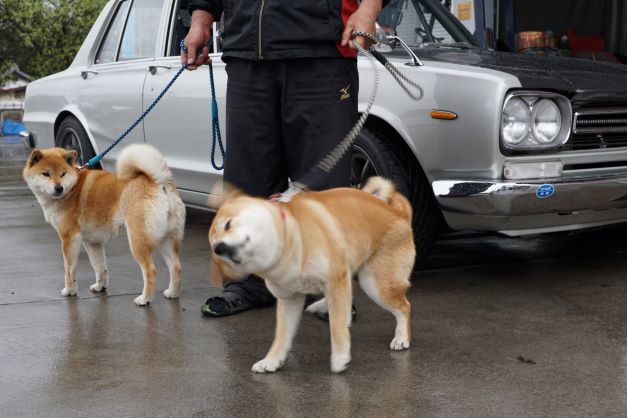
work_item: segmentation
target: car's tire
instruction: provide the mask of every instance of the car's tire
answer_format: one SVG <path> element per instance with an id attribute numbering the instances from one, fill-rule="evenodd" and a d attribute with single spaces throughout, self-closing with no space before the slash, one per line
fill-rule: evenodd
<path id="1" fill-rule="evenodd" d="M 95 156 L 95 152 L 84 128 L 80 122 L 74 116 L 67 116 L 59 124 L 55 137 L 55 146 L 71 150 L 76 150 L 78 153 L 78 158 L 77 163 L 82 166 L 90 159 Z M 95 168 L 100 168 L 100 163 L 99 165 Z"/>
<path id="2" fill-rule="evenodd" d="M 417 266 L 424 263 L 442 225 L 442 218 L 425 175 L 412 154 L 401 151 L 388 139 L 383 134 L 363 129 L 353 144 L 351 155 L 351 186 L 356 187 L 361 187 L 367 178 L 378 174 L 393 181 L 400 192 L 407 196 L 413 206 L 413 217 L 412 224 L 417 253 L 416 260 Z"/>

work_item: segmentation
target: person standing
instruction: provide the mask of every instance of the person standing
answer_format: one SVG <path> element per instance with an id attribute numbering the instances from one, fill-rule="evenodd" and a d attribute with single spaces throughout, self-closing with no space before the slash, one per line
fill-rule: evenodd
<path id="1" fill-rule="evenodd" d="M 228 77 L 226 95 L 226 126 L 227 146 L 224 167 L 224 179 L 252 196 L 265 197 L 287 190 L 290 180 L 297 180 L 329 153 L 347 134 L 358 118 L 358 78 L 355 41 L 367 49 L 369 41 L 361 35 L 352 40 L 351 33 L 356 30 L 375 34 L 375 22 L 384 0 L 338 0 L 334 2 L 307 0 L 192 0 L 189 4 L 192 22 L 181 52 L 181 61 L 193 70 L 208 62 L 208 43 L 213 22 L 219 20 L 223 14 L 222 55 Z M 227 316 L 253 308 L 272 306 L 275 300 L 260 277 L 251 276 L 239 281 L 227 281 L 221 295 L 208 299 L 201 309 L 204 314 L 216 317 Z M 321 184 L 315 186 L 320 189 L 348 186 L 350 181 L 350 157 L 347 153 L 337 164 Z"/>

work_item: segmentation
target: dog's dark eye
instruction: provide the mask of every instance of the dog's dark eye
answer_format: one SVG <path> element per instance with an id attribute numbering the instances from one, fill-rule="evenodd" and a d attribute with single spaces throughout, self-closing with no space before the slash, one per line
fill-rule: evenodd
<path id="1" fill-rule="evenodd" d="M 228 231 L 230 229 L 231 225 L 231 220 L 228 220 L 224 227 L 225 231 Z"/>
<path id="2" fill-rule="evenodd" d="M 60 177 L 64 177 L 66 174 L 66 172 L 64 172 L 60 174 Z"/>
<path id="3" fill-rule="evenodd" d="M 46 172 L 42 173 L 41 174 L 46 177 L 50 177 L 50 173 Z"/>

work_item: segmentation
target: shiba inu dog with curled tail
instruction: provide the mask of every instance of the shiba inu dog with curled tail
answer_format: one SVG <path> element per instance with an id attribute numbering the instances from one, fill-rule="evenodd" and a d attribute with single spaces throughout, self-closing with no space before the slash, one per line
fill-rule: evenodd
<path id="1" fill-rule="evenodd" d="M 185 207 L 177 192 L 170 170 L 163 157 L 154 147 L 144 144 L 133 144 L 122 149 L 117 162 L 117 175 L 103 170 L 80 170 L 76 164 L 77 152 L 60 148 L 36 149 L 31 152 L 23 171 L 23 178 L 36 197 L 43 210 L 45 218 L 56 230 L 61 240 L 65 272 L 65 285 L 61 291 L 62 296 L 77 295 L 78 285 L 75 275 L 81 243 L 85 248 L 96 275 L 96 281 L 90 288 L 92 292 L 102 292 L 108 287 L 109 279 L 104 244 L 122 229 L 126 228 L 132 255 L 140 266 L 144 283 L 142 294 L 134 300 L 135 304 L 142 306 L 150 304 L 154 296 L 156 271 L 152 257 L 153 250 L 158 247 L 168 267 L 170 276 L 169 286 L 164 292 L 165 298 L 178 298 L 181 279 L 179 253 L 184 231 Z"/>
<path id="2" fill-rule="evenodd" d="M 370 298 L 396 317 L 396 325 L 390 349 L 399 351 L 410 346 L 410 304 L 406 297 L 416 253 L 411 225 L 412 209 L 408 200 L 396 190 L 392 182 L 380 177 L 371 177 L 362 190 L 350 188 L 339 188 L 318 192 L 305 192 L 294 195 L 289 202 L 272 201 L 249 196 L 238 190 L 228 187 L 217 202 L 219 209 L 209 230 L 209 240 L 212 250 L 214 280 L 226 277 L 236 279 L 253 273 L 265 279 L 268 289 L 277 297 L 277 320 L 274 340 L 267 356 L 253 365 L 252 370 L 259 373 L 274 372 L 282 366 L 287 357 L 301 317 L 306 295 L 323 293 L 325 298 L 309 306 L 306 310 L 314 312 L 328 312 L 331 335 L 331 369 L 335 372 L 342 372 L 351 360 L 349 327 L 351 320 L 352 293 L 352 277 L 357 276 L 361 287 Z"/>

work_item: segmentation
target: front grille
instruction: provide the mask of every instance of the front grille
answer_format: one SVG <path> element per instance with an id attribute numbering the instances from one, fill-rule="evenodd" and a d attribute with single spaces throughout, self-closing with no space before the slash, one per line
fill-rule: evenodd
<path id="1" fill-rule="evenodd" d="M 570 139 L 566 144 L 566 149 L 573 150 L 604 149 L 611 148 L 627 147 L 627 108 L 624 104 L 613 106 L 594 106 L 592 104 L 578 108 L 574 112 L 572 131 Z"/>
<path id="2" fill-rule="evenodd" d="M 617 132 L 611 132 L 607 133 L 575 133 L 571 134 L 571 137 L 566 146 L 571 150 L 601 149 L 610 148 L 627 147 L 627 132 L 623 133 Z"/>
<path id="3" fill-rule="evenodd" d="M 575 112 L 573 124 L 573 133 L 613 133 L 618 132 L 627 133 L 627 107 L 608 107 L 604 108 L 595 108 L 581 109 Z"/>

